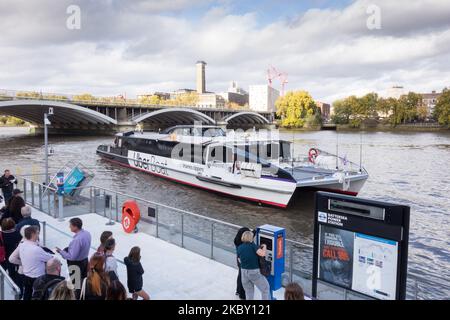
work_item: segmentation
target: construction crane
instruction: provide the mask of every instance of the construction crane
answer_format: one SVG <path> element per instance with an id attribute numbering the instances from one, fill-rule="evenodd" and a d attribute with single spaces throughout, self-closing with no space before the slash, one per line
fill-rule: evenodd
<path id="1" fill-rule="evenodd" d="M 287 78 L 288 74 L 287 73 L 278 71 L 276 68 L 271 65 L 267 71 L 268 81 L 269 86 L 272 87 L 274 79 L 278 79 L 280 81 L 281 85 L 281 89 L 280 93 L 282 97 L 283 96 L 285 92 L 285 86 L 288 82 Z"/>

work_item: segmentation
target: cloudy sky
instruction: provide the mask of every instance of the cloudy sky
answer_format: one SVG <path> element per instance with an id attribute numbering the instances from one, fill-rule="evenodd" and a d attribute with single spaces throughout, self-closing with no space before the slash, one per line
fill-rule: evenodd
<path id="1" fill-rule="evenodd" d="M 201 59 L 207 62 L 207 90 L 219 92 L 225 90 L 233 79 L 246 90 L 250 84 L 267 84 L 266 70 L 271 65 L 288 74 L 287 90 L 306 89 L 317 99 L 330 102 L 337 98 L 353 94 L 360 95 L 374 90 L 382 94 L 392 85 L 402 85 L 408 90 L 423 92 L 440 89 L 450 85 L 450 0 L 444 0 L 257 0 L 126 0 L 0 0 L 0 89 L 33 90 L 46 92 L 77 93 L 87 92 L 99 95 L 112 95 L 125 94 L 129 97 L 144 93 L 195 87 L 195 62 Z M 80 29 L 68 29 L 67 20 L 73 22 L 66 9 L 71 5 L 77 5 L 81 11 Z M 380 28 L 368 28 L 368 19 L 374 27 L 374 4 L 380 11 Z"/>

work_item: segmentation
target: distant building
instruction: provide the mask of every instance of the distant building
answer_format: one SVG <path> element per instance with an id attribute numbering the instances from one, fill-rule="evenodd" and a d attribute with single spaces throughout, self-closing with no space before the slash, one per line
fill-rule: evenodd
<path id="1" fill-rule="evenodd" d="M 137 99 L 139 100 L 147 98 L 152 98 L 150 97 L 156 96 L 161 100 L 166 100 L 170 99 L 172 94 L 171 93 L 163 92 L 155 92 L 151 94 L 147 94 L 137 95 Z"/>
<path id="2" fill-rule="evenodd" d="M 202 108 L 224 108 L 225 106 L 225 101 L 223 97 L 214 93 L 202 93 L 204 94 L 199 94 L 199 99 L 196 106 Z"/>
<path id="3" fill-rule="evenodd" d="M 331 106 L 330 104 L 317 101 L 316 100 L 316 105 L 320 108 L 322 117 L 324 120 L 328 120 L 330 119 L 331 111 Z"/>
<path id="4" fill-rule="evenodd" d="M 390 88 L 389 88 L 387 92 L 387 98 L 392 98 L 399 99 L 402 95 L 406 94 L 406 92 L 403 86 L 394 86 Z"/>
<path id="5" fill-rule="evenodd" d="M 171 93 L 170 94 L 170 99 L 176 99 L 177 97 L 177 96 L 194 92 L 196 92 L 196 90 L 184 88 L 183 89 L 179 89 Z"/>
<path id="6" fill-rule="evenodd" d="M 196 83 L 197 93 L 200 94 L 206 93 L 206 83 L 205 72 L 206 62 L 204 61 L 197 61 L 196 66 L 197 70 L 196 71 Z"/>
<path id="7" fill-rule="evenodd" d="M 426 107 L 427 108 L 427 112 L 429 116 L 433 114 L 435 106 L 436 106 L 438 99 L 441 95 L 443 93 L 438 93 L 435 91 L 430 92 L 432 93 L 423 93 L 421 94 L 422 98 L 422 105 Z"/>
<path id="8" fill-rule="evenodd" d="M 235 103 L 242 106 L 248 104 L 249 100 L 249 94 L 243 89 L 238 87 L 236 82 L 232 81 L 229 88 L 228 88 L 227 92 L 220 93 L 220 94 L 226 102 Z"/>
<path id="9" fill-rule="evenodd" d="M 267 85 L 253 85 L 249 87 L 249 105 L 250 109 L 254 111 L 269 112 L 276 112 L 275 102 L 280 95 L 279 91 Z"/>

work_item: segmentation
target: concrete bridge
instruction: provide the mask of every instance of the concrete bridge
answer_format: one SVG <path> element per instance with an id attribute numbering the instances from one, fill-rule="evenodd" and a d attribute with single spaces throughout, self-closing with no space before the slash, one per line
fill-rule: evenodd
<path id="1" fill-rule="evenodd" d="M 33 125 L 36 133 L 40 133 L 43 129 L 44 114 L 52 107 L 54 111 L 54 115 L 50 117 L 51 125 L 48 132 L 58 134 L 111 134 L 121 131 L 133 130 L 139 124 L 146 130 L 156 130 L 179 124 L 192 124 L 197 121 L 207 125 L 218 125 L 230 128 L 239 128 L 266 127 L 273 124 L 274 118 L 272 113 L 259 113 L 247 110 L 242 110 L 188 107 L 178 107 L 163 105 L 147 105 L 125 100 L 121 102 L 87 101 L 79 101 L 68 98 L 60 99 L 54 99 L 43 97 L 20 97 L 0 91 L 0 115 L 13 116 L 25 120 Z"/>

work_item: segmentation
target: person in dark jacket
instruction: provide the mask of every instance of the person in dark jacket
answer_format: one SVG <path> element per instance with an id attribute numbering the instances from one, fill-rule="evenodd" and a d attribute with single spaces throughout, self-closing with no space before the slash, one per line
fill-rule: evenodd
<path id="1" fill-rule="evenodd" d="M 140 254 L 140 248 L 136 246 L 130 250 L 129 255 L 123 259 L 127 269 L 127 284 L 129 291 L 133 296 L 133 300 L 137 300 L 139 296 L 144 300 L 149 300 L 150 298 L 148 294 L 143 289 L 143 276 L 144 271 L 141 263 L 140 262 L 141 257 Z"/>
<path id="2" fill-rule="evenodd" d="M 9 201 L 11 199 L 14 187 L 14 184 L 18 184 L 16 178 L 12 175 L 8 169 L 4 171 L 4 175 L 0 177 L 0 187 L 2 191 L 6 205 Z"/>
<path id="3" fill-rule="evenodd" d="M 57 258 L 51 258 L 46 264 L 46 274 L 36 279 L 33 284 L 33 289 L 32 300 L 48 300 L 53 290 L 59 283 L 65 279 L 65 278 L 60 275 L 62 265 L 61 261 Z"/>
<path id="4" fill-rule="evenodd" d="M 244 300 L 246 299 L 245 292 L 245 291 L 242 285 L 241 276 L 241 268 L 239 260 L 236 257 L 237 261 L 238 271 L 237 284 L 236 295 L 238 295 L 240 299 Z M 239 229 L 235 237 L 234 242 L 236 249 L 242 244 L 242 234 L 247 231 L 251 231 L 250 229 L 246 227 L 241 227 L 243 228 Z"/>
<path id="5" fill-rule="evenodd" d="M 21 214 L 23 217 L 23 218 L 16 226 L 17 231 L 21 231 L 23 227 L 28 226 L 35 226 L 39 228 L 40 230 L 40 224 L 38 220 L 31 217 L 32 210 L 31 207 L 26 205 L 21 210 Z"/>
<path id="6" fill-rule="evenodd" d="M 18 267 L 15 265 L 9 262 L 9 258 L 16 248 L 22 239 L 22 237 L 18 231 L 15 227 L 15 221 L 11 218 L 4 218 L 1 223 L 1 230 L 2 228 L 1 234 L 3 242 L 5 249 L 5 256 L 6 260 L 2 263 L 2 267 L 6 270 L 13 281 L 19 284 L 18 277 Z"/>
<path id="7" fill-rule="evenodd" d="M 20 222 L 23 218 L 22 214 L 21 213 L 21 209 L 26 205 L 24 200 L 21 195 L 23 193 L 22 191 L 18 189 L 14 189 L 13 192 L 13 196 L 10 200 L 9 202 L 8 209 L 10 217 L 14 220 L 16 224 Z"/>

